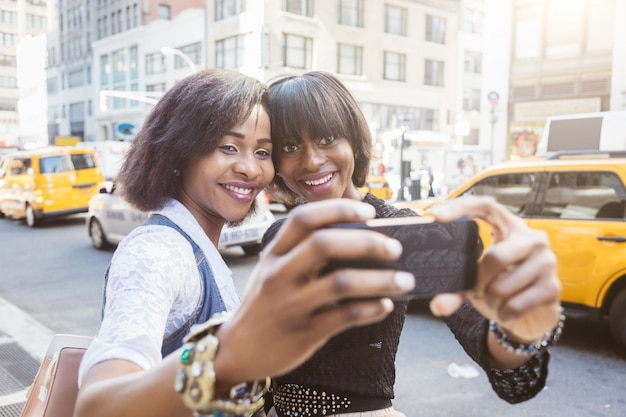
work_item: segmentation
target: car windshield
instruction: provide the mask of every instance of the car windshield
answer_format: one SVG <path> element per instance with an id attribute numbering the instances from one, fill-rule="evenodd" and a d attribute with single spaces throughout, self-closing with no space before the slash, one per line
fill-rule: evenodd
<path id="1" fill-rule="evenodd" d="M 72 166 L 69 160 L 66 155 L 55 155 L 53 156 L 44 157 L 39 160 L 39 165 L 40 173 L 45 174 L 66 172 L 72 170 Z"/>
<path id="2" fill-rule="evenodd" d="M 79 170 L 95 168 L 96 164 L 91 154 L 85 153 L 80 153 L 78 154 L 73 154 L 70 156 L 74 169 Z"/>

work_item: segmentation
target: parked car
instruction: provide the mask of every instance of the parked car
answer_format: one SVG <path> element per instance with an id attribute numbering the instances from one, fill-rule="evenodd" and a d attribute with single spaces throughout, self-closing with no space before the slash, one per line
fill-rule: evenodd
<path id="1" fill-rule="evenodd" d="M 104 249 L 117 244 L 133 229 L 147 219 L 148 213 L 138 211 L 125 201 L 120 194 L 116 191 L 114 186 L 109 189 L 104 188 L 89 201 L 89 208 L 86 221 L 88 233 L 94 247 L 98 249 Z M 218 249 L 222 250 L 229 247 L 240 246 L 246 255 L 257 255 L 262 249 L 261 240 L 265 231 L 274 221 L 274 216 L 269 209 L 268 200 L 263 192 L 257 197 L 259 206 L 256 214 L 236 227 L 224 226 L 220 238 Z"/>
<path id="2" fill-rule="evenodd" d="M 369 175 L 364 186 L 359 189 L 365 193 L 369 192 L 380 199 L 387 200 L 391 199 L 393 195 L 393 191 L 390 187 L 388 180 L 383 176 L 373 175 Z"/>
<path id="3" fill-rule="evenodd" d="M 546 231 L 558 260 L 558 273 L 563 287 L 562 302 L 569 317 L 599 320 L 608 320 L 612 334 L 620 347 L 626 350 L 626 152 L 591 151 L 587 152 L 559 152 L 546 156 L 499 164 L 486 169 L 466 182 L 451 193 L 444 200 L 470 195 L 491 196 L 513 213 L 523 218 L 530 227 Z M 432 200 L 401 203 L 396 205 L 426 213 L 441 201 Z M 487 247 L 491 241 L 490 228 L 480 221 L 480 235 Z"/>
<path id="4" fill-rule="evenodd" d="M 4 155 L 0 161 L 0 214 L 17 219 L 24 219 L 28 226 L 35 227 L 43 218 L 87 212 L 89 199 L 98 193 L 98 189 L 105 181 L 95 152 L 90 149 L 81 149 L 70 147 L 49 147 L 28 151 L 20 151 Z"/>

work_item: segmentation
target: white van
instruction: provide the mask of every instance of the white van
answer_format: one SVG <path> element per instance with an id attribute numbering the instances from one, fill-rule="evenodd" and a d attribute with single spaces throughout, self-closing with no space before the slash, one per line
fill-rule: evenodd
<path id="1" fill-rule="evenodd" d="M 626 111 L 609 111 L 605 112 L 587 113 L 552 116 L 547 119 L 538 147 L 537 154 L 543 154 L 558 151 L 593 150 L 626 150 Z"/>

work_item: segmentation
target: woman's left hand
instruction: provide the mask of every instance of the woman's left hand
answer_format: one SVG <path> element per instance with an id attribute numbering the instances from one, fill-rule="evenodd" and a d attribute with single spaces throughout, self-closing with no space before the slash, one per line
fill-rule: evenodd
<path id="1" fill-rule="evenodd" d="M 541 339 L 545 333 L 553 329 L 559 320 L 561 287 L 557 274 L 556 258 L 550 247 L 549 240 L 545 232 L 529 228 L 524 221 L 490 198 L 486 197 L 462 197 L 438 206 L 433 212 L 435 220 L 446 222 L 465 216 L 485 221 L 492 226 L 493 240 L 479 261 L 477 283 L 475 289 L 463 294 L 440 294 L 431 301 L 431 309 L 435 315 L 450 315 L 459 308 L 465 297 L 469 298 L 476 309 L 486 318 L 497 322 L 513 340 L 523 343 L 533 343 Z"/>

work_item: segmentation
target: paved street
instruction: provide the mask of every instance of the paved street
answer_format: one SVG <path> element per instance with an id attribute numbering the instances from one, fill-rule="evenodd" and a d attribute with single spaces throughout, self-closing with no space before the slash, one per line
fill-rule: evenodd
<path id="1" fill-rule="evenodd" d="M 491 416 L 524 417 L 562 416 L 573 417 L 623 417 L 626 413 L 626 400 L 623 394 L 626 383 L 626 360 L 620 355 L 605 325 L 568 321 L 562 342 L 554 350 L 546 389 L 533 400 L 517 405 L 510 405 L 498 399 L 491 389 L 483 371 L 479 370 L 476 378 L 453 378 L 447 369 L 451 366 L 463 370 L 468 366 L 477 370 L 442 322 L 431 316 L 424 306 L 417 304 L 408 315 L 398 352 L 395 406 L 409 417 L 476 417 Z M 5 243 L 0 259 L 0 417 L 17 417 L 27 388 L 33 378 L 50 337 L 56 332 L 92 334 L 97 330 L 101 305 L 102 275 L 112 251 L 97 251 L 90 247 L 83 219 L 79 217 L 30 229 L 19 223 L 5 219 L 0 219 L 0 235 Z M 240 250 L 232 250 L 223 255 L 233 271 L 238 289 L 242 290 L 256 258 L 243 256 Z"/>

